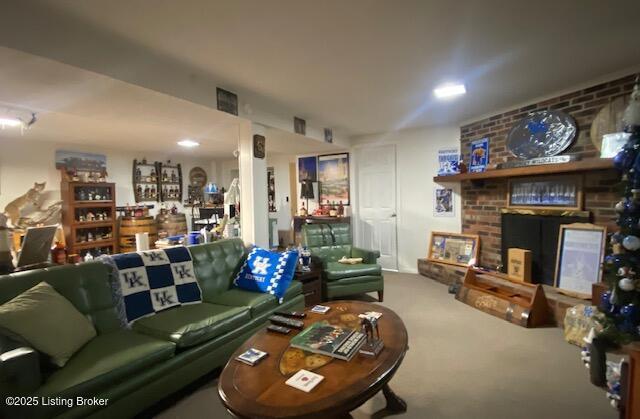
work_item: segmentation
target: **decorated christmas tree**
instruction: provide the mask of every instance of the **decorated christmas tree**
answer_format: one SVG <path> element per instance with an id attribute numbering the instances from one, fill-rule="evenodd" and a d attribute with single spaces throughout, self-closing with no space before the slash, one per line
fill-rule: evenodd
<path id="1" fill-rule="evenodd" d="M 624 113 L 623 120 L 628 139 L 621 151 L 614 158 L 614 165 L 622 173 L 621 190 L 622 198 L 615 206 L 618 230 L 610 235 L 608 250 L 604 265 L 604 279 L 609 289 L 602 296 L 598 308 L 605 314 L 599 317 L 600 328 L 597 335 L 613 345 L 621 345 L 640 338 L 640 137 L 640 83 L 637 78 L 630 102 Z"/>

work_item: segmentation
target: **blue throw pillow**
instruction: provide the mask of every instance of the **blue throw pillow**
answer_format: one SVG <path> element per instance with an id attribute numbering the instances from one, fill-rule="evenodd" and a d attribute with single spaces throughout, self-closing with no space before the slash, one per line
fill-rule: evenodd
<path id="1" fill-rule="evenodd" d="M 293 279 L 298 261 L 298 252 L 294 250 L 281 253 L 271 251 L 257 247 L 254 247 L 249 254 L 246 261 L 234 281 L 234 285 L 242 289 L 256 292 L 269 293 L 276 296 L 281 304 L 285 293 Z"/>

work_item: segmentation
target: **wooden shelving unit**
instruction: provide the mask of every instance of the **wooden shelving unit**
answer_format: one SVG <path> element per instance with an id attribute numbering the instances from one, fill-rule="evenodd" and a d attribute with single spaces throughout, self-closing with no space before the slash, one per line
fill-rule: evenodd
<path id="1" fill-rule="evenodd" d="M 180 202 L 182 201 L 182 172 L 180 163 L 174 165 L 167 163 L 157 162 L 158 172 L 158 179 L 159 201 L 162 202 L 167 202 L 171 201 Z"/>
<path id="2" fill-rule="evenodd" d="M 78 254 L 82 256 L 88 251 L 100 249 L 102 253 L 107 252 L 112 254 L 117 252 L 116 232 L 115 183 L 91 183 L 67 181 L 63 179 L 61 183 L 61 194 L 63 202 L 62 211 L 62 217 L 64 233 L 69 254 Z M 99 234 L 109 234 L 108 239 L 103 239 Z M 91 196 L 97 195 L 102 199 L 87 199 Z M 89 213 L 95 218 L 87 219 Z M 89 240 L 89 232 L 92 236 L 92 240 Z"/>
<path id="3" fill-rule="evenodd" d="M 560 173 L 583 172 L 597 170 L 602 170 L 613 169 L 613 159 L 594 158 L 565 163 L 541 165 L 501 169 L 488 170 L 484 172 L 474 173 L 465 173 L 447 176 L 436 176 L 432 179 L 437 183 L 472 181 L 476 181 L 489 179 L 517 177 Z"/>

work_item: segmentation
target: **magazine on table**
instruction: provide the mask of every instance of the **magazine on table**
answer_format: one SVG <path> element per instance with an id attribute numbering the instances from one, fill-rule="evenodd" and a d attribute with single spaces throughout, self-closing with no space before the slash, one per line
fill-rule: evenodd
<path id="1" fill-rule="evenodd" d="M 358 331 L 333 325 L 326 322 L 316 322 L 305 329 L 296 336 L 291 339 L 291 346 L 306 351 L 321 354 L 348 361 L 352 359 L 365 341 L 365 335 Z"/>

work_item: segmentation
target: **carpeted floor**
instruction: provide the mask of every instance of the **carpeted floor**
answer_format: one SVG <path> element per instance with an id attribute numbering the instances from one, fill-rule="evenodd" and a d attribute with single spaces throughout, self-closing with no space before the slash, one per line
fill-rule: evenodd
<path id="1" fill-rule="evenodd" d="M 590 384 L 587 371 L 580 361 L 579 348 L 565 343 L 559 328 L 525 329 L 478 311 L 455 300 L 445 286 L 418 275 L 385 273 L 385 305 L 398 313 L 408 329 L 410 349 L 402 365 L 391 382 L 391 388 L 408 403 L 408 411 L 400 417 L 413 418 L 548 418 L 605 419 L 617 417 L 616 412 L 610 407 L 603 391 Z M 214 418 L 228 417 L 217 396 L 216 380 L 214 377 L 155 416 L 162 419 L 207 417 Z M 352 413 L 355 418 L 379 417 L 373 413 L 384 407 L 384 398 L 380 394 Z"/>

